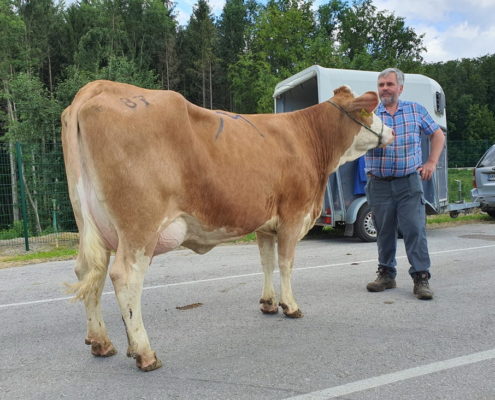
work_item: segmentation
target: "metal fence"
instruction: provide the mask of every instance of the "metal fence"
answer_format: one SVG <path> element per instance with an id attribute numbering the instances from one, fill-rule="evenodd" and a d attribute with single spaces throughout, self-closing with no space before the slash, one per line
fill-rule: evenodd
<path id="1" fill-rule="evenodd" d="M 77 230 L 68 196 L 61 145 L 58 141 L 49 143 L 21 144 L 11 144 L 3 143 L 0 147 L 0 255 L 18 253 L 21 248 L 26 251 L 57 247 L 72 244 L 77 240 Z"/>

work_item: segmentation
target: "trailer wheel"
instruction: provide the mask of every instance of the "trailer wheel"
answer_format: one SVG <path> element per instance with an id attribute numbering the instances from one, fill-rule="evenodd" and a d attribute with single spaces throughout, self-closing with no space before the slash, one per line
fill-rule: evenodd
<path id="1" fill-rule="evenodd" d="M 375 242 L 377 239 L 377 233 L 374 224 L 372 213 L 370 207 L 366 201 L 361 207 L 357 215 L 356 221 L 354 227 L 355 233 L 358 238 L 365 242 Z"/>

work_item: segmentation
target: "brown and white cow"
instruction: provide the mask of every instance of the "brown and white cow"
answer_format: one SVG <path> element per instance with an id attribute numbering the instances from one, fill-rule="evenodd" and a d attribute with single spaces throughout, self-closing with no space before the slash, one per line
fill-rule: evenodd
<path id="1" fill-rule="evenodd" d="M 218 244 L 255 231 L 265 278 L 260 302 L 263 313 L 277 313 L 279 304 L 288 318 L 303 316 L 291 291 L 291 274 L 296 244 L 313 225 L 321 210 L 323 194 L 329 174 L 345 162 L 359 157 L 369 149 L 390 143 L 394 133 L 371 113 L 378 104 L 377 94 L 369 91 L 356 99 L 347 86 L 336 89 L 332 100 L 298 111 L 280 114 L 242 115 L 200 108 L 173 91 L 155 91 L 108 81 L 95 81 L 82 88 L 62 116 L 62 139 L 70 196 L 80 235 L 79 252 L 75 270 L 79 281 L 70 288 L 85 303 L 87 318 L 86 342 L 95 356 L 111 356 L 117 351 L 108 337 L 102 315 L 100 301 L 112 249 L 116 251 L 110 274 L 128 335 L 128 356 L 132 356 L 141 370 L 149 371 L 160 367 L 161 363 L 152 349 L 142 321 L 141 298 L 144 275 L 153 257 L 182 245 L 198 253 L 205 253 Z M 278 299 L 271 279 L 276 263 L 280 269 L 281 293 Z"/>

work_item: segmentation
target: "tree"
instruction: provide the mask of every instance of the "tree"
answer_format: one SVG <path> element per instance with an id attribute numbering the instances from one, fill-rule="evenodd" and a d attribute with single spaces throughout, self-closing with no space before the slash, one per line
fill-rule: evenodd
<path id="1" fill-rule="evenodd" d="M 495 67 L 495 55 L 473 59 L 454 60 L 443 63 L 424 64 L 421 72 L 436 80 L 442 87 L 446 95 L 448 130 L 448 140 L 467 140 L 470 134 L 476 132 L 471 119 L 471 128 L 468 127 L 472 112 L 478 115 L 473 119 L 480 121 L 480 110 L 486 105 L 486 110 L 495 113 L 495 91 L 492 86 L 495 82 L 495 74 L 491 68 Z M 486 111 L 481 113 L 486 115 Z"/>
<path id="2" fill-rule="evenodd" d="M 230 66 L 229 74 L 234 92 L 235 104 L 240 106 L 242 112 L 273 112 L 272 94 L 276 83 L 315 62 L 314 56 L 322 53 L 317 51 L 316 40 L 321 39 L 316 32 L 316 26 L 313 13 L 311 9 L 312 1 L 280 0 L 270 0 L 267 5 L 260 13 L 252 29 L 252 37 L 249 50 L 239 57 L 238 61 Z M 320 51 L 322 42 L 318 42 Z"/>
<path id="3" fill-rule="evenodd" d="M 485 104 L 481 105 L 477 104 L 471 104 L 468 110 L 465 135 L 469 141 L 485 140 L 491 143 L 495 143 L 495 117 L 493 112 L 489 110 L 488 106 Z"/>
<path id="4" fill-rule="evenodd" d="M 3 136 L 7 126 L 16 122 L 17 118 L 15 106 L 11 98 L 11 93 L 10 82 L 16 71 L 24 69 L 24 63 L 25 55 L 23 43 L 25 28 L 24 22 L 14 11 L 14 2 L 11 0 L 0 0 L 0 55 L 0 80 L 1 84 L 0 89 L 0 100 L 1 108 L 0 117 L 5 120 L 5 124 L 0 124 L 1 131 L 0 136 Z M 14 156 L 14 142 L 7 139 L 7 148 L 10 165 L 10 178 L 7 184 L 10 185 L 9 191 L 12 220 L 14 223 L 19 220 L 18 198 L 17 194 L 16 167 Z M 4 118 L 2 114 L 6 114 Z"/>
<path id="5" fill-rule="evenodd" d="M 244 0 L 227 0 L 225 4 L 219 20 L 217 24 L 218 38 L 217 56 L 220 61 L 219 68 L 218 81 L 216 87 L 219 87 L 219 93 L 220 99 L 217 99 L 220 104 L 220 108 L 227 108 L 233 111 L 233 95 L 231 91 L 231 84 L 228 80 L 228 72 L 229 66 L 236 63 L 247 47 L 248 31 L 250 25 L 248 5 Z"/>
<path id="6" fill-rule="evenodd" d="M 61 109 L 58 105 L 48 94 L 47 90 L 39 78 L 27 73 L 20 73 L 10 80 L 8 99 L 15 110 L 15 118 L 8 119 L 6 139 L 13 143 L 17 142 L 30 144 L 28 151 L 24 151 L 24 162 L 29 164 L 31 168 L 24 168 L 23 174 L 23 181 L 31 208 L 37 234 L 42 231 L 39 210 L 39 202 L 43 202 L 45 210 L 49 201 L 45 190 L 47 183 L 52 179 L 48 174 L 48 170 L 38 169 L 35 165 L 40 164 L 39 160 L 47 160 L 47 143 L 52 143 L 52 136 L 54 120 L 59 118 Z M 40 191 L 45 192 L 45 196 L 37 197 Z"/>
<path id="7" fill-rule="evenodd" d="M 99 27 L 107 27 L 109 26 L 106 20 L 106 13 L 101 2 L 95 3 L 84 0 L 79 3 L 72 3 L 65 12 L 65 25 L 64 34 L 67 39 L 67 44 L 65 50 L 66 56 L 69 60 L 68 65 L 74 65 L 81 66 L 80 63 L 85 61 L 84 57 L 78 57 L 80 42 L 82 37 L 86 35 L 93 29 Z"/>
<path id="8" fill-rule="evenodd" d="M 184 73 L 183 77 L 184 93 L 187 98 L 197 104 L 207 107 L 213 108 L 213 86 L 212 84 L 214 64 L 216 61 L 214 50 L 217 42 L 216 31 L 210 8 L 206 0 L 199 0 L 193 9 L 193 13 L 185 30 L 182 35 L 181 62 Z"/>
<path id="9" fill-rule="evenodd" d="M 270 0 L 264 12 L 262 12 L 255 28 L 255 36 L 252 46 L 254 52 L 271 66 L 272 72 L 279 77 L 286 77 L 306 65 L 306 53 L 316 28 L 311 7 L 313 2 L 309 1 L 285 0 Z"/>
<path id="10" fill-rule="evenodd" d="M 338 32 L 340 28 L 340 22 L 342 13 L 347 7 L 346 3 L 341 0 L 331 0 L 326 4 L 320 5 L 317 11 L 318 26 L 319 30 L 326 39 L 332 42 L 336 41 Z"/>
<path id="11" fill-rule="evenodd" d="M 60 5 L 55 5 L 53 0 L 16 0 L 15 3 L 18 11 L 25 24 L 25 38 L 23 42 L 25 46 L 26 58 L 25 72 L 29 71 L 36 72 L 48 88 L 51 96 L 53 94 L 54 86 L 54 78 L 64 66 L 67 61 L 63 56 L 65 52 L 63 50 L 65 43 L 63 34 L 63 25 L 64 23 Z"/>
<path id="12" fill-rule="evenodd" d="M 336 16 L 340 23 L 336 36 L 340 44 L 340 52 L 349 59 L 349 68 L 364 69 L 382 69 L 387 66 L 398 66 L 406 71 L 416 67 L 423 60 L 421 54 L 425 49 L 422 43 L 424 35 L 417 35 L 413 29 L 405 26 L 404 19 L 386 11 L 377 11 L 371 0 L 354 1 L 351 7 L 338 8 Z"/>
<path id="13" fill-rule="evenodd" d="M 147 47 L 142 50 L 147 53 L 149 57 L 149 61 L 148 68 L 153 67 L 161 78 L 162 86 L 167 89 L 178 89 L 179 79 L 179 65 L 176 47 L 176 36 L 177 22 L 173 14 L 173 7 L 167 8 L 161 0 L 150 0 L 144 12 L 143 19 L 143 25 L 148 28 L 145 30 L 144 41 Z"/>
<path id="14" fill-rule="evenodd" d="M 269 107 L 267 105 L 271 98 L 277 79 L 271 72 L 270 65 L 265 61 L 260 60 L 251 53 L 247 53 L 242 55 L 237 62 L 229 67 L 229 78 L 233 93 L 233 108 L 238 111 L 244 113 L 273 112 L 273 103 Z"/>

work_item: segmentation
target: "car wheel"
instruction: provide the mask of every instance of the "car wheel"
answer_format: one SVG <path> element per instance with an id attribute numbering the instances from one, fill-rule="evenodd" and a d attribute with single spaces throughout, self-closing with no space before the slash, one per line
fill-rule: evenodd
<path id="1" fill-rule="evenodd" d="M 364 203 L 361 207 L 357 215 L 354 229 L 356 236 L 360 239 L 365 242 L 375 242 L 377 239 L 377 233 L 374 225 L 373 216 L 370 208 L 368 203 Z"/>

